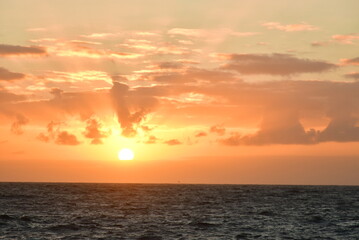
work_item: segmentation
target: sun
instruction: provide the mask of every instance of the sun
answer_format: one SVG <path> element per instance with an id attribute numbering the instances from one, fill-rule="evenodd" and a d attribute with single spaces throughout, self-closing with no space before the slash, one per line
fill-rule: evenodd
<path id="1" fill-rule="evenodd" d="M 118 153 L 118 156 L 119 160 L 133 160 L 134 156 L 134 152 L 130 149 L 126 148 L 121 149 Z"/>

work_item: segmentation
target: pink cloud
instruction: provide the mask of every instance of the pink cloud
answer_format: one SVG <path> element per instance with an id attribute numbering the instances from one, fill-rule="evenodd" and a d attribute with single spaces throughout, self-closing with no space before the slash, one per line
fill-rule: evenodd
<path id="1" fill-rule="evenodd" d="M 289 32 L 307 31 L 311 31 L 318 30 L 318 28 L 314 26 L 305 23 L 295 24 L 287 24 L 287 25 L 276 22 L 266 22 L 268 23 L 264 23 L 261 25 L 265 27 L 268 29 L 274 29 Z"/>
<path id="2" fill-rule="evenodd" d="M 191 37 L 203 37 L 206 33 L 206 31 L 202 29 L 195 29 L 177 28 L 173 28 L 167 31 L 167 33 L 171 35 L 181 35 Z"/>
<path id="3" fill-rule="evenodd" d="M 347 59 L 341 59 L 340 62 L 341 65 L 351 65 L 358 66 L 359 64 L 359 57 L 355 57 L 357 58 Z"/>
<path id="4" fill-rule="evenodd" d="M 231 29 L 224 28 L 214 29 L 198 29 L 178 28 L 173 28 L 169 30 L 168 29 L 167 34 L 171 35 L 186 36 L 184 37 L 195 38 L 208 38 L 203 40 L 205 40 L 212 41 L 214 37 L 214 39 L 218 38 L 222 38 L 226 36 L 247 37 L 261 34 L 257 32 L 237 32 Z"/>
<path id="5" fill-rule="evenodd" d="M 93 34 L 84 35 L 80 35 L 81 37 L 93 39 L 104 39 L 116 37 L 120 34 L 116 33 L 91 33 Z"/>
<path id="6" fill-rule="evenodd" d="M 182 142 L 181 142 L 177 139 L 169 139 L 171 140 L 164 141 L 164 143 L 171 146 L 178 145 L 182 144 Z"/>
<path id="7" fill-rule="evenodd" d="M 99 49 L 90 45 L 99 45 L 97 44 L 90 44 L 87 42 L 71 41 L 73 42 L 59 42 L 53 46 L 50 46 L 46 49 L 51 53 L 58 56 L 71 57 L 75 57 L 98 58 L 107 58 L 130 59 L 135 59 L 144 55 L 137 53 L 132 53 L 115 51 L 104 49 Z"/>
<path id="8" fill-rule="evenodd" d="M 332 39 L 340 43 L 345 44 L 353 44 L 355 40 L 359 40 L 359 34 L 350 34 L 346 35 L 334 35 L 333 34 Z"/>

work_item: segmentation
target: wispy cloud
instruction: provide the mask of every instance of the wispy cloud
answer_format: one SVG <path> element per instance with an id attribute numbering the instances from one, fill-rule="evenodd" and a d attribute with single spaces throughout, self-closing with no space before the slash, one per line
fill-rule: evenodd
<path id="1" fill-rule="evenodd" d="M 345 59 L 341 59 L 340 62 L 341 65 L 359 65 L 359 57 L 355 57 L 357 58 Z"/>
<path id="2" fill-rule="evenodd" d="M 0 57 L 19 56 L 25 56 L 23 55 L 30 56 L 42 56 L 47 54 L 46 50 L 44 48 L 37 46 L 24 46 L 14 45 L 0 44 Z"/>
<path id="3" fill-rule="evenodd" d="M 346 73 L 344 76 L 349 79 L 359 80 L 359 72 L 349 72 L 351 73 Z"/>
<path id="4" fill-rule="evenodd" d="M 347 35 L 334 35 L 333 34 L 332 39 L 340 43 L 345 44 L 352 44 L 355 42 L 353 41 L 359 40 L 359 34 L 349 34 Z"/>
<path id="5" fill-rule="evenodd" d="M 293 24 L 282 24 L 278 22 L 265 22 L 267 23 L 263 23 L 262 26 L 266 27 L 266 28 L 271 30 L 276 29 L 274 30 L 279 30 L 287 32 L 292 32 L 307 31 L 311 31 L 318 30 L 319 28 L 305 23 Z"/>
<path id="6" fill-rule="evenodd" d="M 218 56 L 221 58 L 227 59 L 230 61 L 222 66 L 223 69 L 234 70 L 242 74 L 258 74 L 281 75 L 287 75 L 303 73 L 317 72 L 321 72 L 336 68 L 336 65 L 329 63 L 325 61 L 306 59 L 301 59 L 289 54 L 281 54 L 276 53 L 272 54 L 223 54 Z"/>
<path id="7" fill-rule="evenodd" d="M 12 72 L 4 68 L 0 67 L 0 81 L 3 80 L 8 81 L 22 79 L 25 77 L 25 74 L 20 73 Z"/>

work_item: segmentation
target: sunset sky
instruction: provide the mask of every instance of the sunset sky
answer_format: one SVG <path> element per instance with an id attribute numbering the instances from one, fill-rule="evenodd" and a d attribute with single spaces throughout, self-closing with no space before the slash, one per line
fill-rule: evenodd
<path id="1" fill-rule="evenodd" d="M 278 0 L 166 0 L 134 0 L 130 1 L 104 0 L 0 0 L 0 181 L 99 182 L 284 184 L 342 184 L 359 185 L 359 0 L 306 0 L 300 1 Z M 130 148 L 136 157 L 130 161 L 120 161 L 116 155 L 121 148 Z"/>

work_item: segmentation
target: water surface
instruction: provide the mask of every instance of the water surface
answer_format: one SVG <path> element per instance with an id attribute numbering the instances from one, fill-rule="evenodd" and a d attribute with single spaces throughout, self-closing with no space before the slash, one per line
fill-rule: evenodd
<path id="1" fill-rule="evenodd" d="M 142 240 L 173 239 L 309 239 L 359 239 L 359 187 L 341 186 L 279 186 L 245 185 L 186 185 L 146 184 L 85 184 L 43 183 L 0 183 L 0 239 L 135 239 Z"/>

